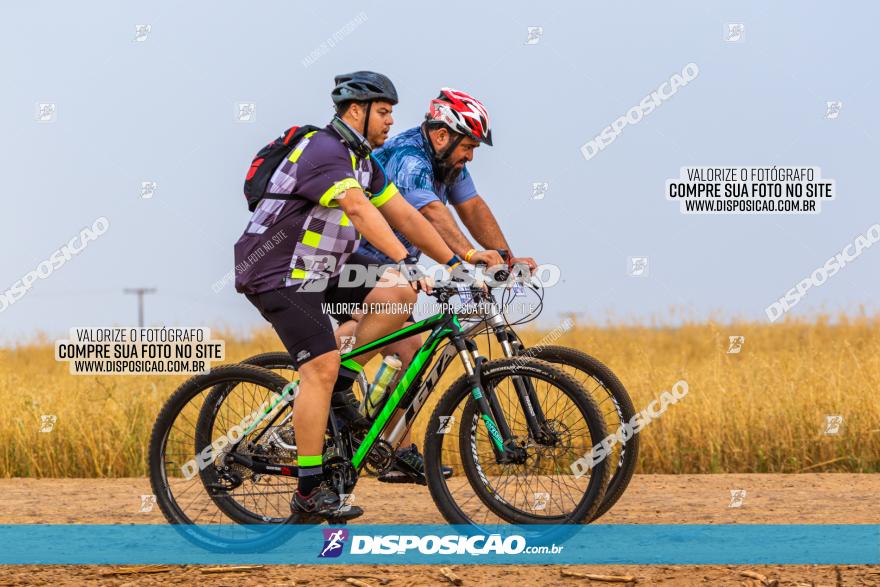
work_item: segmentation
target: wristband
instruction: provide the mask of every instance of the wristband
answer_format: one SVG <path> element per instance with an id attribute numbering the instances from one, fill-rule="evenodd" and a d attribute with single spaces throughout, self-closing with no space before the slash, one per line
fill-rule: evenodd
<path id="1" fill-rule="evenodd" d="M 450 260 L 446 262 L 447 267 L 451 269 L 458 265 L 462 263 L 462 261 L 457 255 L 453 255 L 453 256 Z"/>
<path id="2" fill-rule="evenodd" d="M 464 260 L 467 262 L 470 262 L 470 258 L 476 253 L 476 248 L 472 248 L 466 252 L 464 256 Z"/>

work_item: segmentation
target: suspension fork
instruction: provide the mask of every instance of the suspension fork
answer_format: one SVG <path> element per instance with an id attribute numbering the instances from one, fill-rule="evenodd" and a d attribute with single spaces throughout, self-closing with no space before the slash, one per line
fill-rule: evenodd
<path id="1" fill-rule="evenodd" d="M 541 407 L 531 379 L 515 375 L 512 380 L 525 416 L 526 421 L 531 437 L 541 444 L 547 444 L 553 441 L 552 436 L 546 424 L 546 417 Z M 495 333 L 496 338 L 502 347 L 505 358 L 515 358 L 523 353 L 524 348 L 520 341 L 510 333 L 499 314 L 495 314 L 489 322 Z"/>
<path id="2" fill-rule="evenodd" d="M 476 343 L 472 340 L 457 336 L 452 341 L 463 363 L 472 397 L 477 403 L 481 413 L 481 417 L 488 431 L 497 462 L 502 463 L 519 463 L 524 461 L 526 455 L 524 450 L 515 444 L 515 439 L 505 418 L 496 394 L 491 389 L 488 393 L 481 380 L 482 365 L 485 361 L 484 357 L 479 356 Z"/>

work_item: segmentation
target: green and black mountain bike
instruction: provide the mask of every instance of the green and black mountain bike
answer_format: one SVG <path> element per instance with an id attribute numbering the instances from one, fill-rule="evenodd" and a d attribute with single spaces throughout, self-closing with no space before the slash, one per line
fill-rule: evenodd
<path id="1" fill-rule="evenodd" d="M 484 347 L 488 349 L 490 360 L 493 345 L 497 347 L 504 358 L 531 357 L 548 362 L 577 380 L 594 399 L 601 412 L 609 433 L 615 433 L 622 424 L 631 420 L 635 413 L 635 408 L 624 386 L 612 371 L 599 360 L 578 349 L 541 343 L 528 349 L 513 327 L 522 322 L 511 324 L 505 317 L 505 307 L 510 300 L 502 300 L 499 305 L 493 296 L 487 303 L 490 307 L 477 319 L 466 320 L 463 337 L 474 340 L 485 334 L 490 340 Z M 637 464 L 639 448 L 638 435 L 613 445 L 608 458 L 612 474 L 601 504 L 591 520 L 599 518 L 613 507 L 623 494 L 632 478 Z M 246 506 L 259 518 L 277 522 L 283 521 L 296 485 L 294 481 L 276 483 L 277 493 L 258 502 L 251 499 Z M 289 380 L 296 379 L 296 370 L 289 354 L 285 352 L 268 352 L 246 358 L 242 363 L 276 371 Z M 362 370 L 357 379 L 362 409 L 370 386 Z M 367 471 L 376 475 L 383 473 L 368 463 Z M 503 292 L 503 296 L 510 298 L 510 292 Z"/>
<path id="2" fill-rule="evenodd" d="M 415 334 L 428 332 L 425 342 L 378 407 L 367 435 L 355 436 L 331 412 L 325 437 L 324 474 L 341 495 L 352 496 L 360 473 L 368 466 L 383 471 L 391 465 L 395 449 L 412 425 L 441 376 L 457 356 L 465 371 L 441 397 L 428 421 L 425 439 L 425 473 L 432 498 L 445 519 L 451 524 L 567 524 L 591 521 L 600 509 L 613 464 L 606 458 L 581 477 L 572 474 L 571 464 L 591 451 L 607 435 L 606 421 L 594 399 L 575 378 L 547 362 L 525 354 L 491 361 L 482 356 L 461 320 L 487 320 L 498 307 L 491 293 L 479 288 L 469 288 L 473 303 L 460 312 L 450 310 L 449 298 L 461 294 L 461 287 L 440 287 L 433 292 L 444 311 L 342 355 L 343 362 Z M 289 510 L 267 515 L 267 504 L 290 495 L 289 481 L 296 477 L 296 433 L 290 420 L 298 385 L 263 367 L 240 364 L 220 367 L 187 380 L 166 402 L 153 428 L 149 450 L 151 484 L 158 504 L 169 522 L 179 524 L 254 524 L 291 521 Z M 448 479 L 441 473 L 445 465 L 455 472 Z"/>

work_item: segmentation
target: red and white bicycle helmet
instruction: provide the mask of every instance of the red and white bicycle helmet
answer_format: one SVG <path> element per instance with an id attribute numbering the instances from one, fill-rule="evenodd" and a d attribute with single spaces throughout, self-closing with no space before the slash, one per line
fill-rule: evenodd
<path id="1" fill-rule="evenodd" d="M 492 142 L 488 112 L 481 102 L 467 93 L 450 88 L 442 88 L 439 96 L 431 101 L 427 119 L 429 123 L 443 123 L 454 131 L 491 146 Z"/>

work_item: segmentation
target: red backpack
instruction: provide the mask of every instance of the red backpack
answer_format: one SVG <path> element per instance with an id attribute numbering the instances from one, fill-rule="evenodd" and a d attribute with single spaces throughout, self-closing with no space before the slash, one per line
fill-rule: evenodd
<path id="1" fill-rule="evenodd" d="M 295 145 L 308 133 L 319 129 L 318 127 L 309 125 L 291 127 L 271 143 L 263 147 L 254 158 L 247 173 L 244 185 L 244 194 L 247 201 L 249 211 L 253 212 L 263 198 L 275 199 L 292 199 L 291 194 L 281 194 L 267 193 L 268 184 L 276 169 L 289 155 Z"/>

